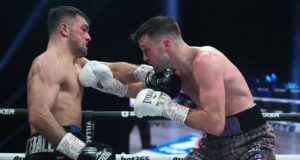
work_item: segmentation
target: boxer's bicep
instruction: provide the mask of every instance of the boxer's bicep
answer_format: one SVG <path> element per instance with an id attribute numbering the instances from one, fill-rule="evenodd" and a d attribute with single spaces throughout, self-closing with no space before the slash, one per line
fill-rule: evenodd
<path id="1" fill-rule="evenodd" d="M 29 116 L 29 120 L 30 124 L 50 142 L 54 145 L 57 145 L 60 140 L 65 133 L 63 129 L 59 124 L 55 118 L 51 110 L 54 108 L 55 102 L 60 90 L 60 86 L 62 82 L 62 77 L 63 73 L 58 71 L 56 72 L 54 68 L 48 68 L 38 67 L 36 68 L 33 66 L 31 75 L 28 79 L 28 98 Z M 55 73 L 57 74 L 51 74 Z"/>
<path id="2" fill-rule="evenodd" d="M 200 69 L 200 70 L 196 72 L 195 76 L 197 80 L 196 82 L 199 87 L 199 97 L 201 106 L 205 109 L 212 110 L 218 109 L 220 108 L 224 108 L 225 102 L 225 94 L 223 76 L 222 72 L 218 70 L 220 69 L 214 68 L 210 68 L 211 66 L 204 69 Z"/>
<path id="3" fill-rule="evenodd" d="M 29 100 L 30 104 L 28 105 L 32 108 L 33 107 L 37 110 L 45 110 L 49 109 L 51 110 L 54 105 L 55 101 L 60 89 L 60 82 L 61 76 L 60 78 L 60 73 L 52 75 L 48 68 L 42 72 L 36 71 L 38 72 L 33 72 L 31 76 L 29 88 L 28 89 L 30 90 L 29 95 Z"/>
<path id="4" fill-rule="evenodd" d="M 53 109 L 54 105 L 55 102 L 57 97 L 60 90 L 60 84 L 57 82 L 52 82 L 48 80 L 44 80 L 46 81 L 41 81 L 38 83 L 36 84 L 40 84 L 37 86 L 41 89 L 38 92 L 39 95 L 43 101 L 44 106 L 49 108 L 51 110 Z"/>
<path id="5" fill-rule="evenodd" d="M 213 55 L 204 55 L 206 56 L 201 59 L 195 61 L 199 61 L 194 63 L 194 75 L 198 87 L 200 104 L 203 109 L 203 111 L 207 113 L 210 118 L 217 123 L 223 124 L 225 119 L 225 92 L 223 76 L 224 71 L 222 64 L 222 62 L 220 58 Z"/>

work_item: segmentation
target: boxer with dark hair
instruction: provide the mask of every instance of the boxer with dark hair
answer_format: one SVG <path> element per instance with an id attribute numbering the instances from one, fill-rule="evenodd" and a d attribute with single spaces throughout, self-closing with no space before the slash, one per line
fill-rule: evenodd
<path id="1" fill-rule="evenodd" d="M 31 136 L 28 140 L 26 150 L 26 160 L 64 160 L 68 159 L 79 160 L 104 160 L 113 159 L 112 149 L 108 145 L 102 144 L 85 144 L 83 138 L 83 134 L 81 130 L 82 110 L 81 101 L 82 103 L 83 88 L 78 81 L 78 74 L 81 68 L 77 63 L 87 55 L 87 46 L 91 39 L 89 33 L 89 21 L 86 15 L 78 9 L 70 6 L 58 6 L 50 10 L 48 17 L 48 24 L 49 40 L 47 50 L 36 58 L 33 62 L 28 75 L 27 88 L 29 116 L 29 120 L 31 131 Z"/>
<path id="2" fill-rule="evenodd" d="M 271 160 L 275 159 L 275 136 L 272 127 L 266 123 L 261 114 L 259 106 L 255 104 L 249 88 L 243 76 L 236 66 L 222 53 L 218 50 L 209 46 L 200 47 L 190 46 L 182 39 L 181 33 L 178 24 L 170 17 L 158 16 L 152 18 L 146 22 L 132 35 L 132 39 L 137 41 L 143 53 L 143 60 L 153 66 L 142 65 L 138 66 L 126 63 L 104 63 L 100 65 L 96 69 L 91 65 L 85 65 L 82 71 L 79 75 L 80 81 L 86 83 L 82 86 L 93 86 L 104 92 L 114 94 L 131 97 L 136 97 L 134 108 L 136 116 L 141 118 L 145 116 L 163 116 L 207 133 L 207 134 L 200 142 L 200 147 L 192 151 L 186 156 L 185 160 L 206 160 L 235 159 L 248 160 L 256 158 Z M 181 90 L 190 97 L 197 106 L 197 109 L 189 109 L 179 104 L 172 102 L 170 95 L 174 96 L 173 91 L 167 93 L 168 90 L 176 89 L 177 85 L 172 84 L 165 90 L 166 82 L 162 83 L 165 79 L 169 79 L 168 74 L 161 73 L 170 68 L 179 78 L 181 83 Z M 99 78 L 94 81 L 88 81 L 87 78 L 93 76 L 82 76 L 87 70 L 94 76 Z M 103 72 L 110 73 L 110 78 L 104 77 L 100 78 L 96 75 Z M 117 90 L 118 86 L 123 86 L 124 90 Z M 149 72 L 154 68 L 156 74 Z M 158 77 L 147 78 L 147 76 L 156 76 Z M 105 69 L 101 65 L 109 67 Z M 100 86 L 103 82 L 106 86 Z M 145 78 L 148 85 L 145 84 Z M 146 86 L 154 88 L 146 88 Z"/>

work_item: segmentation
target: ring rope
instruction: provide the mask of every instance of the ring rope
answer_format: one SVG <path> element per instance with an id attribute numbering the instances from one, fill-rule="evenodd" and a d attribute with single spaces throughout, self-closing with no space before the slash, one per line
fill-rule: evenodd
<path id="1" fill-rule="evenodd" d="M 147 154 L 144 155 L 140 154 L 116 154 L 115 157 L 116 160 L 122 160 L 126 159 L 135 160 L 162 160 L 160 159 L 167 160 L 179 160 L 183 159 L 186 155 L 165 155 Z M 25 154 L 23 153 L 0 153 L 0 159 L 11 160 L 24 160 Z M 300 159 L 300 155 L 294 155 L 282 154 L 280 155 L 275 155 L 277 160 L 298 160 Z"/>
<path id="2" fill-rule="evenodd" d="M 85 110 L 87 111 L 82 111 L 83 117 L 90 117 L 94 120 L 138 120 L 141 118 L 136 117 L 134 111 L 99 111 Z M 300 114 L 296 113 L 262 113 L 263 118 L 268 121 L 283 121 L 300 122 Z M 8 117 L 13 118 L 27 118 L 28 116 L 28 109 L 24 108 L 1 108 L 0 111 L 0 116 Z M 167 120 L 166 118 L 158 116 L 147 116 L 142 118 L 144 120 Z"/>
<path id="3" fill-rule="evenodd" d="M 99 111 L 85 110 L 87 111 L 82 111 L 83 117 L 87 117 L 94 120 L 120 120 L 136 120 L 140 119 L 136 117 L 134 111 Z M 126 159 L 130 158 L 142 160 L 155 160 L 162 159 L 169 160 L 174 160 L 174 158 L 180 159 L 184 158 L 184 155 L 150 155 L 120 154 L 116 154 L 116 160 Z M 272 121 L 291 121 L 300 122 L 300 114 L 292 113 L 261 113 L 265 120 Z M 0 108 L 0 117 L 19 118 L 28 118 L 28 108 Z M 0 153 L 0 159 L 15 160 L 24 160 L 24 153 L 16 153 L 18 154 L 10 153 Z M 276 155 L 276 159 L 281 160 L 300 160 L 300 155 Z M 166 118 L 162 117 L 155 116 L 155 117 L 148 116 L 143 118 L 143 120 L 167 120 Z"/>
<path id="4" fill-rule="evenodd" d="M 259 101 L 268 102 L 283 103 L 289 103 L 300 104 L 300 100 L 296 99 L 291 99 L 277 98 L 261 97 L 253 97 L 254 101 Z"/>

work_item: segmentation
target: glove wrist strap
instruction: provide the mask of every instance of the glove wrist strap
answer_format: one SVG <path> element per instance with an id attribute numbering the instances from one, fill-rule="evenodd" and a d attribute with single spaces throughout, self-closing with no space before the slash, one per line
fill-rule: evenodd
<path id="1" fill-rule="evenodd" d="M 124 97 L 127 92 L 128 88 L 128 84 L 124 84 L 116 79 L 114 79 L 110 82 L 112 83 L 107 87 L 101 88 L 97 87 L 96 89 L 97 89 L 105 93 L 107 93 L 119 96 L 120 97 Z"/>
<path id="2" fill-rule="evenodd" d="M 78 138 L 72 134 L 71 133 L 67 133 L 62 139 L 58 145 L 56 149 L 60 152 L 71 158 L 75 160 L 77 159 L 81 151 L 85 146 L 86 144 Z"/>
<path id="3" fill-rule="evenodd" d="M 115 86 L 113 88 L 113 92 L 118 96 L 120 97 L 124 97 L 127 92 L 128 88 L 128 84 L 124 84 L 121 82 L 115 79 L 113 81 L 113 85 L 111 86 Z"/>
<path id="4" fill-rule="evenodd" d="M 185 125 L 185 121 L 187 117 L 189 110 L 190 109 L 186 107 L 179 104 L 175 103 L 171 101 L 168 101 L 162 114 L 165 117 L 173 120 Z"/>

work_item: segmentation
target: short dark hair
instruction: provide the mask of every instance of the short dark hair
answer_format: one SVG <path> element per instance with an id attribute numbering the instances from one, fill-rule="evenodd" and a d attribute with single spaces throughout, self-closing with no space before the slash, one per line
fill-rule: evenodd
<path id="1" fill-rule="evenodd" d="M 157 16 L 151 18 L 140 26 L 134 33 L 130 35 L 132 40 L 137 41 L 139 41 L 142 36 L 147 35 L 151 38 L 153 38 L 160 35 L 171 35 L 181 38 L 181 32 L 179 27 L 176 21 L 172 18 L 168 16 Z"/>
<path id="2" fill-rule="evenodd" d="M 58 26 L 64 19 L 64 18 L 68 17 L 72 18 L 76 18 L 78 15 L 82 17 L 86 20 L 89 25 L 90 23 L 90 21 L 88 17 L 81 11 L 77 8 L 70 6 L 58 6 L 54 8 L 51 8 L 48 14 L 47 25 L 48 32 L 49 34 L 50 35 L 55 32 L 58 27 Z"/>

